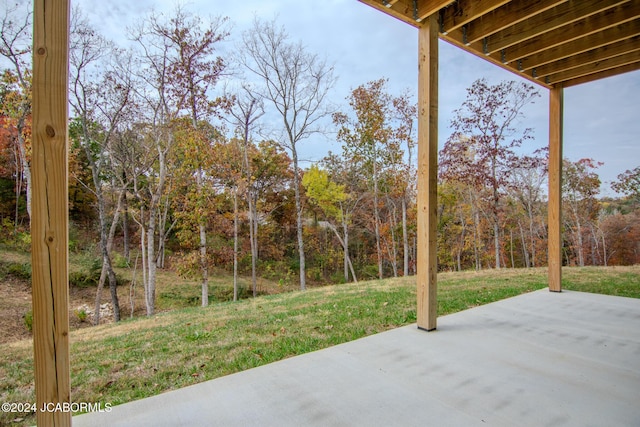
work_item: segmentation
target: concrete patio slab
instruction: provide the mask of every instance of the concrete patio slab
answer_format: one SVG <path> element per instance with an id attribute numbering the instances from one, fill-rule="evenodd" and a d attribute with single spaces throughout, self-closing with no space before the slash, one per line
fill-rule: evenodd
<path id="1" fill-rule="evenodd" d="M 73 426 L 433 426 L 640 426 L 640 300 L 567 291 L 558 294 L 542 290 L 439 318 L 436 332 L 424 332 L 411 325 L 167 393 L 114 407 L 109 413 L 91 413 L 73 417 Z"/>

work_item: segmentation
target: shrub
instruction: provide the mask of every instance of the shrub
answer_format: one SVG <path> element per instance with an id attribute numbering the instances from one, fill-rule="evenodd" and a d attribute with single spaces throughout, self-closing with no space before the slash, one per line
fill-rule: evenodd
<path id="1" fill-rule="evenodd" d="M 209 301 L 211 302 L 215 301 L 219 302 L 224 301 L 233 301 L 233 286 L 213 286 L 209 288 Z M 238 300 L 250 298 L 253 295 L 252 290 L 240 284 L 238 286 Z"/>
<path id="2" fill-rule="evenodd" d="M 31 264 L 27 263 L 12 262 L 0 265 L 0 269 L 4 275 L 12 276 L 18 279 L 27 280 L 31 280 Z"/>
<path id="3" fill-rule="evenodd" d="M 88 316 L 88 315 L 85 309 L 84 308 L 80 308 L 75 310 L 75 314 L 77 318 L 78 318 L 80 322 L 85 322 Z"/>
<path id="4" fill-rule="evenodd" d="M 102 261 L 100 258 L 96 257 L 90 253 L 87 253 L 80 257 L 77 262 L 81 267 L 81 269 L 77 271 L 73 271 L 69 273 L 69 285 L 83 288 L 84 287 L 96 286 L 99 281 L 102 268 Z"/>
<path id="5" fill-rule="evenodd" d="M 32 332 L 33 324 L 33 312 L 34 311 L 30 310 L 25 313 L 23 317 L 25 326 L 30 333 Z"/>
<path id="6" fill-rule="evenodd" d="M 114 267 L 119 268 L 128 268 L 130 267 L 129 262 L 130 261 L 119 253 L 115 252 L 112 257 L 112 263 Z"/>
<path id="7" fill-rule="evenodd" d="M 81 271 L 75 271 L 69 273 L 69 285 L 82 288 L 87 287 L 95 286 L 98 284 L 100 276 L 100 271 L 94 272 L 96 271 Z"/>

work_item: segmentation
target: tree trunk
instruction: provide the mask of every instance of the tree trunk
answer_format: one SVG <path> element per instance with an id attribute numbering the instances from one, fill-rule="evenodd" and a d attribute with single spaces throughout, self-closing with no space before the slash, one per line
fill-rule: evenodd
<path id="1" fill-rule="evenodd" d="M 515 268 L 514 248 L 513 239 L 513 231 L 514 230 L 510 229 L 510 254 L 511 268 Z"/>
<path id="2" fill-rule="evenodd" d="M 581 223 L 579 219 L 577 219 L 577 214 L 576 216 L 576 235 L 577 247 L 578 259 L 578 263 L 580 267 L 584 267 L 584 254 L 583 245 L 582 230 Z"/>
<path id="3" fill-rule="evenodd" d="M 18 231 L 19 219 L 19 209 L 20 205 L 19 201 L 22 190 L 22 181 L 24 180 L 24 176 L 22 172 L 22 168 L 20 160 L 19 148 L 14 153 L 16 161 L 16 166 L 15 203 L 15 208 L 14 231 L 14 239 L 16 239 Z"/>
<path id="4" fill-rule="evenodd" d="M 238 224 L 239 220 L 238 199 L 238 189 L 237 185 L 234 189 L 234 244 L 233 267 L 233 301 L 238 301 L 238 265 L 239 243 Z"/>
<path id="5" fill-rule="evenodd" d="M 530 268 L 531 267 L 530 256 L 528 248 L 527 239 L 525 235 L 524 229 L 520 221 L 518 221 L 518 225 L 520 230 L 520 234 L 522 242 L 523 254 L 526 268 Z"/>
<path id="6" fill-rule="evenodd" d="M 26 112 L 23 112 L 23 116 L 18 121 L 17 129 L 18 147 L 20 160 L 22 167 L 22 173 L 26 182 L 26 207 L 29 218 L 31 218 L 31 212 L 32 198 L 31 193 L 32 181 L 30 165 L 26 153 L 26 142 L 23 135 L 24 127 L 24 121 L 26 117 Z M 15 201 L 18 205 L 18 200 Z"/>
<path id="7" fill-rule="evenodd" d="M 116 208 L 114 212 L 110 228 L 106 238 L 106 248 L 102 249 L 103 263 L 101 274 L 98 285 L 96 296 L 95 304 L 94 325 L 98 325 L 100 320 L 101 293 L 104 286 L 104 282 L 108 277 L 110 293 L 114 316 L 114 321 L 120 321 L 121 317 L 120 311 L 119 300 L 117 294 L 117 278 L 113 269 L 110 256 L 113 248 L 113 241 L 120 215 L 126 190 L 123 190 L 120 194 Z M 107 215 L 103 213 L 101 215 Z M 101 230 L 102 233 L 102 225 Z"/>
<path id="8" fill-rule="evenodd" d="M 342 209 L 342 218 L 343 240 L 343 258 L 344 258 L 343 262 L 345 283 L 349 283 L 349 267 L 351 263 L 348 250 L 349 238 L 348 224 L 345 212 Z M 354 282 L 358 282 L 355 277 L 355 274 L 353 274 Z"/>
<path id="9" fill-rule="evenodd" d="M 130 303 L 130 318 L 133 319 L 135 310 L 135 291 L 136 279 L 138 263 L 138 255 L 136 255 L 133 272 L 132 275 L 132 279 L 130 283 L 130 289 L 129 293 Z"/>
<path id="10" fill-rule="evenodd" d="M 407 196 L 405 192 L 402 198 L 402 219 L 403 241 L 403 274 L 405 277 L 409 275 L 409 242 L 407 220 Z"/>
<path id="11" fill-rule="evenodd" d="M 147 283 L 145 295 L 146 297 L 146 310 L 147 316 L 152 316 L 155 312 L 155 298 L 156 276 L 156 271 L 157 265 L 155 261 L 155 247 L 154 243 L 156 220 L 156 216 L 150 212 L 149 215 L 149 223 L 146 232 L 147 256 L 147 266 L 148 270 L 147 277 Z"/>
<path id="12" fill-rule="evenodd" d="M 208 277 L 207 254 L 207 248 L 206 227 L 203 223 L 199 225 L 200 239 L 200 260 L 202 276 L 201 295 L 201 303 L 202 307 L 206 307 L 209 303 L 208 300 L 209 296 L 208 287 Z"/>
<path id="13" fill-rule="evenodd" d="M 123 239 L 123 256 L 129 263 L 130 259 L 130 242 L 129 223 L 128 200 L 126 187 L 123 191 L 122 219 Z M 123 171 L 123 182 L 127 182 L 126 177 L 126 172 Z"/>
<path id="14" fill-rule="evenodd" d="M 158 244 L 156 256 L 156 260 L 157 268 L 163 269 L 165 265 L 166 246 L 166 242 L 171 231 L 176 222 L 167 228 L 167 222 L 169 211 L 169 207 L 170 203 L 169 200 L 165 200 L 164 209 L 158 213 L 158 222 L 157 226 L 158 234 Z"/>
<path id="15" fill-rule="evenodd" d="M 156 269 L 157 268 L 155 252 L 155 241 L 156 223 L 159 205 L 164 189 L 166 178 L 166 148 L 162 147 L 159 140 L 156 140 L 156 149 L 158 153 L 158 163 L 159 169 L 157 186 L 151 197 L 148 212 L 148 224 L 146 232 L 147 258 L 147 271 L 148 269 L 145 297 L 146 295 L 146 308 L 147 316 L 152 316 L 155 312 Z M 169 134 L 169 141 L 166 146 L 172 146 L 171 134 Z"/>
<path id="16" fill-rule="evenodd" d="M 111 261 L 110 256 L 107 256 L 105 260 L 106 262 L 107 273 L 109 281 L 109 285 L 114 317 L 114 321 L 117 322 L 121 319 L 119 302 L 117 294 L 117 279 L 114 271 L 112 265 Z"/>
<path id="17" fill-rule="evenodd" d="M 474 250 L 475 270 L 478 271 L 481 269 L 481 264 L 479 250 L 479 238 L 480 240 L 479 234 L 480 220 L 479 216 L 480 214 L 475 203 L 475 201 L 472 196 L 471 200 L 474 222 Z"/>
<path id="18" fill-rule="evenodd" d="M 495 261 L 495 269 L 501 269 L 500 257 L 501 253 L 500 248 L 500 237 L 499 232 L 500 234 L 498 215 L 497 210 L 494 213 L 494 222 L 493 227 L 494 239 Z"/>
<path id="19" fill-rule="evenodd" d="M 348 231 L 345 231 L 345 239 L 342 238 L 338 232 L 336 227 L 332 223 L 327 222 L 329 228 L 333 231 L 343 248 L 345 255 L 345 260 L 350 270 L 355 283 L 357 283 L 357 279 L 355 273 L 351 260 L 348 253 Z M 343 221 L 343 229 L 345 228 Z M 347 275 L 347 281 L 348 279 L 348 273 Z"/>
<path id="20" fill-rule="evenodd" d="M 252 294 L 254 298 L 257 296 L 257 260 L 258 256 L 257 241 L 257 212 L 255 196 L 253 187 L 249 189 L 248 196 L 249 219 L 250 239 L 250 244 L 252 259 L 251 258 L 252 272 Z"/>
<path id="21" fill-rule="evenodd" d="M 299 263 L 300 289 L 304 291 L 306 288 L 306 275 L 305 256 L 303 234 L 303 214 L 301 198 L 297 151 L 295 149 L 295 145 L 292 144 L 292 156 L 294 172 L 293 176 L 294 178 L 294 188 L 296 212 L 297 239 L 297 243 L 299 255 Z"/>
<path id="22" fill-rule="evenodd" d="M 603 265 L 606 267 L 608 264 L 607 251 L 606 241 L 604 233 L 602 233 L 602 237 L 603 253 Z"/>
<path id="23" fill-rule="evenodd" d="M 206 219 L 202 217 L 201 212 L 199 216 L 200 257 L 200 265 L 202 278 L 201 287 L 201 306 L 204 307 L 208 306 L 208 273 L 207 250 Z M 196 182 L 198 194 L 202 197 L 203 179 L 203 171 L 200 167 L 197 172 Z"/>
<path id="24" fill-rule="evenodd" d="M 397 224 L 396 221 L 396 212 L 397 210 L 395 204 L 390 201 L 387 196 L 388 201 L 386 202 L 393 207 L 391 214 L 389 216 L 391 224 L 390 223 L 391 243 L 391 250 L 389 255 L 391 262 L 393 273 L 393 277 L 396 278 L 398 277 L 398 266 L 397 257 L 398 259 L 397 249 L 398 245 L 396 240 L 395 229 Z"/>
<path id="25" fill-rule="evenodd" d="M 143 285 L 145 300 L 145 305 L 148 313 L 148 270 L 147 266 L 146 243 L 146 229 L 144 226 L 144 209 L 142 206 L 140 213 L 140 220 L 139 224 L 140 228 L 140 248 L 142 267 Z"/>
<path id="26" fill-rule="evenodd" d="M 529 236 L 531 248 L 530 253 L 530 260 L 529 267 L 536 267 L 536 239 L 534 233 L 534 223 L 533 208 L 529 203 L 528 207 L 529 225 Z"/>
<path id="27" fill-rule="evenodd" d="M 460 242 L 457 255 L 457 263 L 458 271 L 462 271 L 461 264 L 461 260 L 462 254 L 464 250 L 466 241 L 466 218 L 462 209 L 457 209 L 460 216 L 460 220 L 462 227 L 460 238 Z"/>
<path id="28" fill-rule="evenodd" d="M 106 273 L 107 265 L 106 261 L 103 255 L 103 264 L 100 277 L 97 286 L 95 301 L 94 306 L 94 310 L 93 325 L 95 326 L 99 325 L 101 314 L 101 296 L 105 281 L 106 281 Z"/>
<path id="29" fill-rule="evenodd" d="M 378 192 L 377 167 L 377 159 L 373 158 L 373 173 L 374 195 L 374 227 L 375 231 L 376 245 L 378 264 L 378 273 L 379 279 L 383 279 L 383 262 L 381 245 L 380 224 L 380 220 Z"/>

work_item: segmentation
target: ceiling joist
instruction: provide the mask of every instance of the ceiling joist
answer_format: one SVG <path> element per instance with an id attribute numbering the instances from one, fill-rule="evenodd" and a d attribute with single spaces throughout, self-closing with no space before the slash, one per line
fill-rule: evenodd
<path id="1" fill-rule="evenodd" d="M 573 34 L 577 33 L 583 27 L 599 29 L 593 25 L 584 24 L 580 28 L 576 24 L 589 17 L 624 3 L 624 0 L 602 0 L 595 4 L 581 3 L 577 6 L 572 2 L 563 4 L 536 15 L 527 20 L 511 26 L 501 32 L 487 37 L 486 43 L 489 53 L 498 52 L 513 46 L 521 45 L 532 39 L 546 37 L 544 41 L 536 40 L 529 44 L 542 46 L 538 49 L 542 50 L 546 44 L 551 42 L 559 44 L 563 41 L 563 32 L 571 29 Z"/>
<path id="2" fill-rule="evenodd" d="M 556 74 L 569 70 L 591 64 L 595 64 L 600 61 L 622 55 L 629 52 L 634 52 L 640 49 L 640 36 L 636 36 L 629 39 L 624 39 L 621 41 L 586 51 L 582 53 L 540 66 L 535 67 L 537 78 L 545 77 L 549 75 Z"/>
<path id="3" fill-rule="evenodd" d="M 570 86 L 640 69 L 640 0 L 398 0 L 359 0 L 418 28 L 422 21 L 433 14 L 437 14 L 441 38 L 469 52 L 541 85 L 549 88 L 559 84 Z"/>
<path id="4" fill-rule="evenodd" d="M 512 1 L 497 9 L 467 24 L 467 36 L 469 43 L 477 42 L 508 27 L 522 22 L 532 17 L 567 1 L 568 0 L 540 0 L 536 2 L 532 2 L 528 0 L 520 0 L 516 1 Z"/>
<path id="5" fill-rule="evenodd" d="M 440 22 L 443 34 L 456 29 L 457 29 L 491 12 L 508 3 L 509 0 L 459 0 L 442 10 L 440 17 Z"/>

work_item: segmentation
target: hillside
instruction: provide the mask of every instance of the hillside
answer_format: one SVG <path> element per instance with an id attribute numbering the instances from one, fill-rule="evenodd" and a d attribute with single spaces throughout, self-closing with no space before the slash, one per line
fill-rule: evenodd
<path id="1" fill-rule="evenodd" d="M 318 288 L 303 292 L 291 292 L 236 302 L 217 303 L 205 308 L 195 307 L 164 312 L 149 318 L 141 318 L 72 331 L 71 368 L 73 400 L 77 402 L 101 402 L 116 405 L 221 376 L 415 322 L 415 278 L 409 277 Z M 530 269 L 453 273 L 444 273 L 439 276 L 439 312 L 445 314 L 546 287 L 546 269 Z M 640 298 L 640 266 L 602 268 L 596 267 L 564 269 L 564 287 L 570 289 Z M 0 360 L 0 399 L 4 402 L 28 402 L 34 400 L 31 341 L 27 339 L 4 344 Z M 14 425 L 34 423 L 31 414 L 1 414 L 0 426 L 18 420 Z"/>
<path id="2" fill-rule="evenodd" d="M 28 339 L 31 335 L 25 323 L 25 317 L 29 317 L 31 308 L 30 254 L 3 249 L 0 252 L 0 332 L 0 344 L 9 343 L 23 339 Z M 99 263 L 96 270 L 96 257 L 84 255 L 72 255 L 70 261 L 70 270 L 72 278 L 69 290 L 69 321 L 72 330 L 91 326 L 95 304 L 97 287 L 91 280 L 99 277 Z M 175 272 L 168 270 L 158 270 L 156 308 L 159 313 L 189 307 L 200 306 L 200 286 L 196 281 L 179 277 Z M 118 290 L 122 318 L 145 317 L 144 293 L 139 270 L 132 266 L 128 268 L 117 268 L 117 274 L 123 283 Z M 227 272 L 218 272 L 210 280 L 210 303 L 233 299 L 233 278 Z M 262 295 L 293 290 L 294 286 L 286 286 L 264 279 L 258 279 L 258 293 Z M 108 289 L 104 289 L 101 296 L 102 310 L 101 323 L 111 323 L 113 319 L 110 298 Z M 241 277 L 239 283 L 241 297 L 248 297 L 251 284 L 249 278 Z"/>

